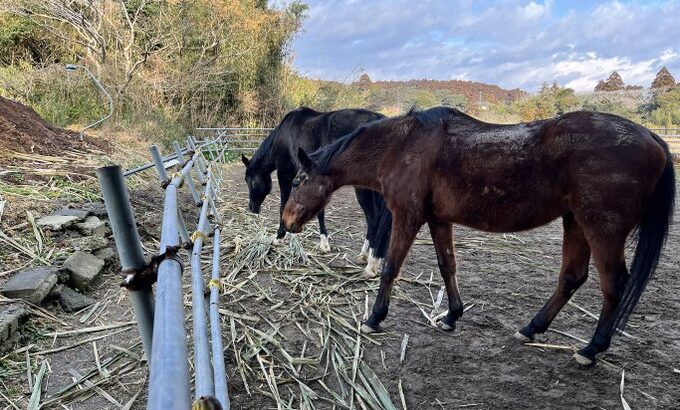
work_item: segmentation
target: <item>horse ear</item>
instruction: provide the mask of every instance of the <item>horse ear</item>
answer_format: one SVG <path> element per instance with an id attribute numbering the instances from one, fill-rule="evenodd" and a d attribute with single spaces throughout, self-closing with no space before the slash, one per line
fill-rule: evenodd
<path id="1" fill-rule="evenodd" d="M 243 153 L 241 157 L 242 161 L 246 167 L 248 167 L 250 163 L 250 161 Z"/>
<path id="2" fill-rule="evenodd" d="M 314 165 L 314 163 L 312 159 L 310 159 L 306 152 L 301 148 L 299 148 L 298 153 L 298 158 L 304 170 L 308 171 L 312 169 Z"/>

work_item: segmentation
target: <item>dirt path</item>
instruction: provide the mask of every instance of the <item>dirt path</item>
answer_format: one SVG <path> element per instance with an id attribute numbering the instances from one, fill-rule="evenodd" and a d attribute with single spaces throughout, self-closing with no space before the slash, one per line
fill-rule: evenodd
<path id="1" fill-rule="evenodd" d="M 547 226 L 515 235 L 489 234 L 461 227 L 456 230 L 460 292 L 468 309 L 452 334 L 442 332 L 427 325 L 422 313 L 408 298 L 431 305 L 442 283 L 437 270 L 435 254 L 426 229 L 422 230 L 418 241 L 409 254 L 396 293 L 401 296 L 393 300 L 388 318 L 384 322 L 386 333 L 377 337 L 382 346 L 368 346 L 363 357 L 378 374 L 395 402 L 399 402 L 398 385 L 401 381 L 407 405 L 411 409 L 464 408 L 487 409 L 514 408 L 554 408 L 621 409 L 620 386 L 622 368 L 626 371 L 624 396 L 633 409 L 676 408 L 680 402 L 680 375 L 673 370 L 680 368 L 680 332 L 677 315 L 680 305 L 680 284 L 677 277 L 680 255 L 672 250 L 680 244 L 680 229 L 678 223 L 672 227 L 665 254 L 656 273 L 629 323 L 627 330 L 635 338 L 617 337 L 601 362 L 592 368 L 581 368 L 573 360 L 571 351 L 527 347 L 517 343 L 511 335 L 531 318 L 554 291 L 561 255 L 561 223 L 557 221 Z M 357 252 L 361 245 L 363 224 L 351 190 L 342 188 L 335 196 L 326 215 L 334 251 L 341 245 Z M 593 334 L 596 322 L 574 306 L 566 306 L 551 327 L 586 340 Z M 578 306 L 598 315 L 602 298 L 595 269 L 591 266 L 590 278 L 571 300 Z M 583 346 L 580 342 L 557 333 L 549 332 L 537 338 L 539 342 L 567 346 Z M 245 203 L 247 196 L 240 168 L 232 169 L 233 199 Z M 264 214 L 271 220 L 270 231 L 275 230 L 277 201 L 272 197 L 267 199 Z M 237 389 L 232 389 L 236 408 L 257 408 Z M 417 277 L 431 279 L 433 284 L 429 286 L 407 282 Z M 405 360 L 400 362 L 402 339 L 409 334 Z M 363 301 L 357 300 L 357 309 L 363 313 Z M 372 292 L 369 299 L 371 304 L 376 294 Z"/>

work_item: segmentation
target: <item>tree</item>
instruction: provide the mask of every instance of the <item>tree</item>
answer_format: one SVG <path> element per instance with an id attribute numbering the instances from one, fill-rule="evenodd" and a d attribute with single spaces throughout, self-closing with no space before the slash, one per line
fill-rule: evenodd
<path id="1" fill-rule="evenodd" d="M 600 80 L 595 87 L 595 91 L 617 91 L 625 89 L 625 85 L 620 75 L 615 71 L 610 74 L 606 81 Z"/>
<path id="2" fill-rule="evenodd" d="M 357 85 L 361 87 L 367 87 L 371 85 L 372 83 L 372 81 L 368 75 L 369 74 L 363 73 L 356 82 L 356 86 Z"/>
<path id="3" fill-rule="evenodd" d="M 669 91 L 658 94 L 654 103 L 655 107 L 651 114 L 651 120 L 657 125 L 668 127 L 680 127 L 680 87 L 675 87 Z"/>
<path id="4" fill-rule="evenodd" d="M 660 69 L 660 70 L 657 74 L 651 85 L 651 89 L 664 89 L 676 87 L 676 83 L 674 78 L 665 66 Z"/>

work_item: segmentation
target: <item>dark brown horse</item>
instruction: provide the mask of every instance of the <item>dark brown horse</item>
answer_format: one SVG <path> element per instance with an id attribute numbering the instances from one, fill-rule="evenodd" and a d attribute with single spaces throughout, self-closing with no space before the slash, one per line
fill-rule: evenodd
<path id="1" fill-rule="evenodd" d="M 580 364 L 591 364 L 598 353 L 606 350 L 616 329 L 622 330 L 657 264 L 672 216 L 675 188 L 674 170 L 667 145 L 656 135 L 645 128 L 618 116 L 592 112 L 573 112 L 553 119 L 513 125 L 498 125 L 481 122 L 455 109 L 435 108 L 385 120 L 362 127 L 309 157 L 302 150 L 299 155 L 303 168 L 295 179 L 295 187 L 284 210 L 283 219 L 287 229 L 297 231 L 328 202 L 333 192 L 343 185 L 354 185 L 382 192 L 393 215 L 393 227 L 378 294 L 371 316 L 361 329 L 365 332 L 380 331 L 379 323 L 387 316 L 391 288 L 416 235 L 423 224 L 428 224 L 436 250 L 439 268 L 447 290 L 449 312 L 442 322 L 443 329 L 452 330 L 463 309 L 455 274 L 456 267 L 452 237 L 452 222 L 491 232 L 514 232 L 538 227 L 562 216 L 564 229 L 563 258 L 557 289 L 540 311 L 516 336 L 523 341 L 532 340 L 535 334 L 544 332 L 570 297 L 586 281 L 591 255 L 598 270 L 604 301 L 596 330 L 590 343 L 575 355 Z M 626 239 L 637 229 L 638 242 L 629 275 L 624 257 Z"/>

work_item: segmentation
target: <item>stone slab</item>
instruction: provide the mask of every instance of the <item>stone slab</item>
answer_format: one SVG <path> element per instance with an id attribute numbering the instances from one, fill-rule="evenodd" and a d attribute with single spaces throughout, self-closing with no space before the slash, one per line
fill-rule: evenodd
<path id="1" fill-rule="evenodd" d="M 64 262 L 64 268 L 71 272 L 70 279 L 70 283 L 76 288 L 80 290 L 84 290 L 88 289 L 91 283 L 101 272 L 105 264 L 103 260 L 89 253 L 81 251 L 77 251 Z"/>
<path id="2" fill-rule="evenodd" d="M 57 281 L 57 269 L 52 268 L 41 267 L 20 272 L 15 275 L 6 283 L 2 286 L 1 293 L 9 298 L 22 299 L 34 304 L 38 304 L 43 301 Z"/>

